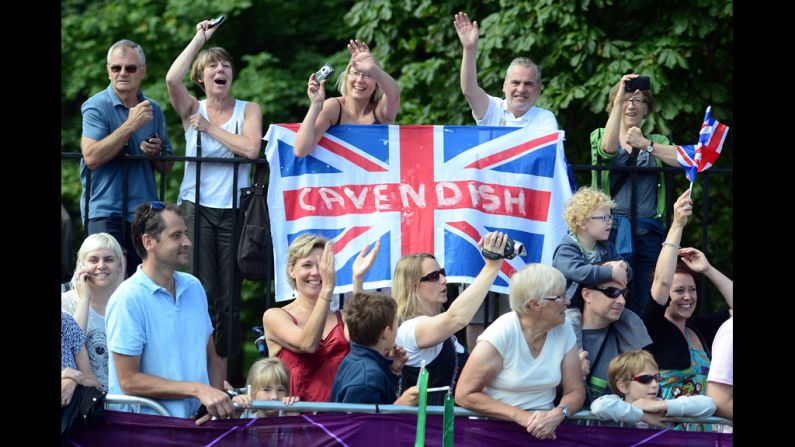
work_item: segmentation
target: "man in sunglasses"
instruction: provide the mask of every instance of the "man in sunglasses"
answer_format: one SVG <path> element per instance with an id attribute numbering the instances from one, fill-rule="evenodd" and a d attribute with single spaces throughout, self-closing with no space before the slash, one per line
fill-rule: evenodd
<path id="1" fill-rule="evenodd" d="M 156 399 L 168 410 L 171 416 L 186 418 L 195 414 L 203 404 L 208 412 L 196 421 L 197 426 L 214 416 L 224 420 L 235 414 L 230 397 L 223 389 L 224 376 L 220 358 L 216 353 L 212 335 L 213 329 L 209 314 L 206 294 L 199 280 L 190 274 L 176 271 L 188 264 L 188 251 L 191 245 L 180 210 L 174 205 L 154 201 L 140 205 L 136 210 L 132 226 L 133 242 L 136 250 L 143 260 L 136 273 L 118 287 L 108 303 L 106 314 L 107 345 L 111 355 L 109 361 L 109 392 L 113 394 L 126 394 Z M 116 405 L 113 409 L 132 412 L 131 405 Z M 141 413 L 154 413 L 142 408 Z"/>
<path id="2" fill-rule="evenodd" d="M 88 99 L 81 107 L 83 117 L 81 174 L 81 183 L 84 192 L 81 197 L 81 212 L 87 235 L 102 232 L 111 233 L 126 250 L 128 276 L 133 274 L 141 261 L 131 244 L 129 223 L 137 206 L 157 198 L 155 181 L 153 169 L 169 172 L 173 162 L 162 163 L 156 160 L 123 160 L 125 155 L 145 155 L 151 157 L 161 154 L 173 155 L 163 112 L 159 105 L 140 91 L 140 84 L 146 73 L 145 55 L 141 46 L 129 40 L 120 40 L 112 45 L 108 51 L 106 70 L 111 83 L 107 88 Z"/>
<path id="3" fill-rule="evenodd" d="M 586 406 L 602 395 L 611 393 L 608 383 L 608 366 L 611 360 L 619 354 L 651 345 L 652 341 L 640 317 L 630 310 L 625 308 L 627 291 L 625 285 L 614 280 L 610 280 L 597 285 L 583 285 L 580 289 L 581 300 L 575 299 L 573 305 L 582 305 L 582 338 L 583 350 L 589 352 L 590 371 L 586 378 Z"/>

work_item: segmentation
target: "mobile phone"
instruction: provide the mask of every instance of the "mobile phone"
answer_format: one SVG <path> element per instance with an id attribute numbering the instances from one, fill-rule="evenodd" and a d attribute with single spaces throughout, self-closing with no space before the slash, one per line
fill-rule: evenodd
<path id="1" fill-rule="evenodd" d="M 334 71 L 333 67 L 330 64 L 326 63 L 315 73 L 316 79 L 318 83 L 328 78 Z"/>
<path id="2" fill-rule="evenodd" d="M 630 80 L 626 84 L 624 89 L 628 92 L 634 92 L 635 90 L 639 90 L 646 91 L 650 90 L 650 77 L 646 76 L 640 76 Z"/>
<path id="3" fill-rule="evenodd" d="M 209 26 L 209 28 L 212 28 L 216 26 L 221 24 L 225 20 L 225 16 L 223 15 L 221 15 L 211 20 Z"/>
<path id="4" fill-rule="evenodd" d="M 155 133 L 154 133 L 147 137 L 145 141 L 148 143 L 152 143 L 151 140 L 151 139 L 156 138 L 158 138 L 158 135 L 156 131 Z"/>

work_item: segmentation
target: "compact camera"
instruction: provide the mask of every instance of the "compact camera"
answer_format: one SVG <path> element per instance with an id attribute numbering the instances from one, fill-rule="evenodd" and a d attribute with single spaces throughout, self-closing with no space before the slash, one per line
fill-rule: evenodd
<path id="1" fill-rule="evenodd" d="M 145 139 L 145 142 L 150 143 L 152 143 L 151 139 L 158 138 L 158 136 L 157 132 L 156 132 L 152 134 Z"/>
<path id="2" fill-rule="evenodd" d="M 625 84 L 625 92 L 633 92 L 637 90 L 647 91 L 650 90 L 650 77 L 646 76 L 639 76 L 639 77 L 631 79 Z"/>
<path id="3" fill-rule="evenodd" d="M 493 252 L 485 249 L 480 250 L 483 256 L 488 259 L 499 259 L 504 258 L 510 260 L 517 256 L 526 256 L 527 252 L 523 243 L 515 241 L 506 235 L 506 245 L 503 254 Z"/>
<path id="4" fill-rule="evenodd" d="M 326 63 L 315 73 L 317 83 L 318 82 L 319 83 L 323 80 L 327 79 L 334 71 L 333 67 L 330 64 Z"/>
<path id="5" fill-rule="evenodd" d="M 216 26 L 221 24 L 225 20 L 225 16 L 223 15 L 221 15 L 211 20 L 209 26 L 209 28 L 212 28 Z"/>

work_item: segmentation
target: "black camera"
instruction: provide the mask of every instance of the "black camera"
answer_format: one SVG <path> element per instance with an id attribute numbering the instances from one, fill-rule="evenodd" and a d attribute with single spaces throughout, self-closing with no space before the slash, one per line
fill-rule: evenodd
<path id="1" fill-rule="evenodd" d="M 152 134 L 145 139 L 145 142 L 150 143 L 152 143 L 151 139 L 158 138 L 158 136 L 157 132 L 156 132 Z"/>
<path id="2" fill-rule="evenodd" d="M 493 252 L 486 249 L 482 249 L 481 252 L 485 258 L 494 260 L 504 258 L 510 260 L 517 256 L 526 256 L 527 252 L 523 243 L 515 241 L 506 235 L 506 245 L 503 254 Z"/>
<path id="3" fill-rule="evenodd" d="M 318 82 L 319 83 L 323 80 L 327 79 L 334 71 L 333 67 L 330 64 L 326 63 L 315 73 L 317 83 Z"/>
<path id="4" fill-rule="evenodd" d="M 646 76 L 639 76 L 639 77 L 631 79 L 625 84 L 625 92 L 633 92 L 637 90 L 647 91 L 650 90 L 650 77 Z"/>

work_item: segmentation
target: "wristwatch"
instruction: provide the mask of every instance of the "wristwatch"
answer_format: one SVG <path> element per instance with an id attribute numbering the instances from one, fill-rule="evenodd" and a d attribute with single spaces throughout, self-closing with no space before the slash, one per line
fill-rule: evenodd
<path id="1" fill-rule="evenodd" d="M 654 148 L 653 146 L 654 142 L 652 141 L 650 141 L 650 144 L 644 150 L 650 154 L 653 152 Z"/>
<path id="2" fill-rule="evenodd" d="M 567 406 L 563 405 L 558 405 L 557 409 L 558 408 L 560 408 L 562 413 L 564 417 L 564 419 L 568 419 L 571 415 L 570 411 Z"/>

